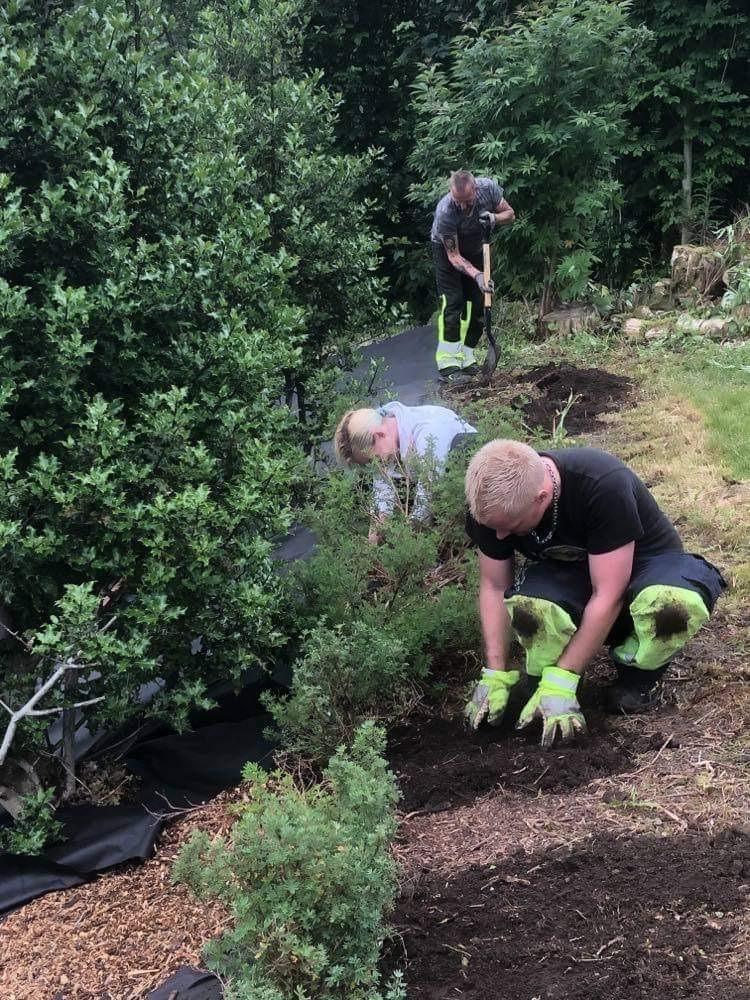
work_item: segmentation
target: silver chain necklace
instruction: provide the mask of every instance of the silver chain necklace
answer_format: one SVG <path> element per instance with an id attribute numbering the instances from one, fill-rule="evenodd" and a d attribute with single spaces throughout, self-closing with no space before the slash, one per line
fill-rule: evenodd
<path id="1" fill-rule="evenodd" d="M 529 533 L 532 538 L 537 545 L 543 545 L 550 541 L 557 527 L 558 513 L 560 493 L 560 488 L 552 465 L 546 461 L 543 462 L 550 475 L 553 488 L 552 521 L 550 529 L 546 535 L 540 538 L 535 529 L 532 529 Z"/>

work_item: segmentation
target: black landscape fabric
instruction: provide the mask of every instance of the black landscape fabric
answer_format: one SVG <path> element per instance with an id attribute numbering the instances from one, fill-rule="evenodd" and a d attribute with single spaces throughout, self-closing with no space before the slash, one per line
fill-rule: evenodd
<path id="1" fill-rule="evenodd" d="M 194 731 L 148 738 L 131 747 L 127 759 L 129 769 L 142 777 L 141 797 L 137 803 L 110 807 L 72 806 L 58 810 L 57 817 L 64 824 L 65 842 L 36 857 L 0 854 L 0 912 L 7 912 L 49 891 L 68 888 L 89 880 L 97 873 L 124 862 L 143 861 L 152 854 L 155 840 L 172 806 L 178 808 L 202 802 L 239 782 L 244 764 L 249 761 L 270 765 L 272 746 L 262 734 L 271 720 L 259 704 L 260 693 L 272 685 L 259 681 L 247 686 L 238 697 L 224 696 L 218 708 L 196 717 Z"/>
<path id="2" fill-rule="evenodd" d="M 223 991 L 220 983 L 212 974 L 192 967 L 183 967 L 153 991 L 147 994 L 146 1000 L 220 1000 L 223 996 Z"/>

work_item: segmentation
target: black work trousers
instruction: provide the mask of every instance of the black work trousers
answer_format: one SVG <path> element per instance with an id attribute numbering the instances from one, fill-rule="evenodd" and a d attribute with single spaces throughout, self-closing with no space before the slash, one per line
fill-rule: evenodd
<path id="1" fill-rule="evenodd" d="M 433 241 L 432 246 L 438 298 L 437 331 L 439 340 L 455 343 L 461 340 L 469 347 L 473 348 L 479 343 L 483 329 L 483 314 L 484 302 L 483 293 L 474 279 L 453 267 L 448 258 L 444 246 Z M 481 249 L 475 253 L 461 252 L 464 257 L 480 270 L 484 269 Z M 465 337 L 461 336 L 462 320 L 466 330 Z"/>

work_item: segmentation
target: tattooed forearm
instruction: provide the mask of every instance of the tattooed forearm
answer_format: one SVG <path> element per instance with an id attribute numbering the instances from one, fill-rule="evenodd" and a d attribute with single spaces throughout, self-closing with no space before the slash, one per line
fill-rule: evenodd
<path id="1" fill-rule="evenodd" d="M 447 253 L 448 259 L 452 266 L 473 279 L 480 273 L 478 269 L 456 251 L 452 253 Z"/>

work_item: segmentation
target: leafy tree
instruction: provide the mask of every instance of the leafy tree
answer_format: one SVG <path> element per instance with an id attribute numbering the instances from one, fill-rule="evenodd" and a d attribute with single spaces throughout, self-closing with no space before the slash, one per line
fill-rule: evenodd
<path id="1" fill-rule="evenodd" d="M 649 224 L 655 216 L 663 233 L 679 226 L 681 242 L 689 242 L 695 232 L 705 233 L 714 227 L 717 210 L 725 216 L 746 197 L 747 161 L 750 150 L 750 93 L 746 66 L 750 51 L 750 24 L 745 5 L 731 0 L 687 0 L 677 6 L 667 0 L 635 0 L 633 16 L 645 22 L 654 34 L 649 60 L 636 84 L 639 101 L 634 117 L 638 130 L 635 159 L 628 178 L 631 195 Z"/>
<path id="2" fill-rule="evenodd" d="M 304 69 L 302 47 L 309 23 L 308 0 L 231 0 L 209 6 L 201 23 L 214 48 L 219 65 L 244 91 L 236 139 L 247 163 L 254 164 L 254 193 L 268 217 L 268 235 L 264 248 L 275 255 L 281 248 L 294 262 L 288 282 L 289 301 L 300 308 L 304 333 L 299 359 L 287 372 L 287 391 L 295 390 L 302 415 L 318 430 L 327 416 L 336 370 L 350 361 L 355 343 L 383 332 L 392 317 L 385 308 L 383 279 L 376 276 L 380 244 L 368 221 L 372 206 L 362 193 L 374 168 L 375 154 L 364 148 L 346 154 L 337 147 L 336 135 L 339 99 L 323 86 L 321 71 Z"/>
<path id="3" fill-rule="evenodd" d="M 65 665 L 62 681 L 20 719 L 18 749 L 40 742 L 48 720 L 32 713 L 65 707 L 68 751 L 75 721 L 70 705 L 81 702 L 89 725 L 112 725 L 142 711 L 138 696 L 142 685 L 160 678 L 164 690 L 151 707 L 181 726 L 214 677 L 239 678 L 245 669 L 271 659 L 280 642 L 284 604 L 269 558 L 270 539 L 290 524 L 290 501 L 302 473 L 296 420 L 283 405 L 284 373 L 301 365 L 308 318 L 305 305 L 294 300 L 297 260 L 275 233 L 267 199 L 257 197 L 266 165 L 247 157 L 245 116 L 253 100 L 238 82 L 228 80 L 208 42 L 180 48 L 157 0 L 80 0 L 51 5 L 38 0 L 12 0 L 0 9 L 0 471 L 0 592 L 17 641 L 3 643 L 1 697 L 10 712 L 27 706 L 38 682 Z M 307 176 L 299 144 L 289 144 L 287 170 Z M 304 208 L 277 202 L 282 217 Z M 328 256 L 331 273 L 341 274 L 340 259 Z M 316 108 L 312 92 L 301 96 Z"/>
<path id="4" fill-rule="evenodd" d="M 584 288 L 597 262 L 597 249 L 602 222 L 622 204 L 622 189 L 614 167 L 625 139 L 629 85 L 646 33 L 629 25 L 627 5 L 596 0 L 567 0 L 517 15 L 506 30 L 490 29 L 475 38 L 466 36 L 456 39 L 448 65 L 425 67 L 413 90 L 418 122 L 412 162 L 426 180 L 412 186 L 412 197 L 423 206 L 434 204 L 446 189 L 447 174 L 458 163 L 501 180 L 517 213 L 517 222 L 498 239 L 498 277 L 507 291 L 518 296 L 541 291 L 540 312 L 546 311 L 557 298 L 573 298 Z"/>

